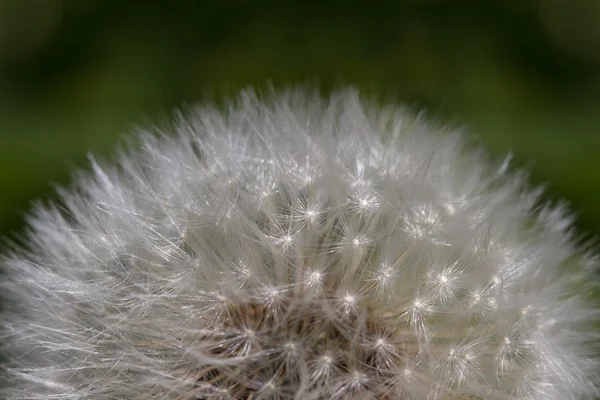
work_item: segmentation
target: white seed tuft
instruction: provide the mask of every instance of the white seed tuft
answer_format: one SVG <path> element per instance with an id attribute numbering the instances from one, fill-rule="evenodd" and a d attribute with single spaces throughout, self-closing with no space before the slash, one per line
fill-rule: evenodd
<path id="1" fill-rule="evenodd" d="M 589 271 L 596 259 L 574 245 L 570 218 L 561 207 L 538 207 L 539 191 L 528 191 L 521 175 L 490 165 L 480 152 L 465 148 L 458 134 L 431 125 L 400 108 L 369 106 L 351 89 L 324 99 L 301 90 L 274 94 L 263 100 L 248 90 L 225 112 L 203 107 L 178 118 L 168 132 L 142 133 L 140 146 L 121 151 L 116 165 L 103 167 L 93 161 L 91 173 L 81 174 L 71 190 L 61 190 L 61 206 L 38 207 L 31 218 L 26 247 L 12 249 L 0 260 L 6 272 L 0 291 L 6 300 L 1 334 L 8 384 L 0 392 L 7 400 L 294 399 L 429 399 L 544 400 L 589 399 L 598 394 L 599 383 L 595 328 L 598 309 L 588 297 L 594 281 Z"/>

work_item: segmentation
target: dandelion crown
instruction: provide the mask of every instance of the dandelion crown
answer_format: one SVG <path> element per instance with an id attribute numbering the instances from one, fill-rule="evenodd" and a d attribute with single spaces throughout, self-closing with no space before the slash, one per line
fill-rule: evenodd
<path id="1" fill-rule="evenodd" d="M 259 96 L 247 90 L 225 112 L 203 107 L 178 118 L 166 132 L 143 132 L 139 145 L 122 150 L 114 167 L 92 163 L 93 171 L 79 175 L 73 188 L 60 191 L 61 205 L 38 207 L 32 215 L 26 246 L 9 249 L 0 262 L 6 273 L 0 289 L 5 300 L 0 338 L 4 345 L 6 386 L 2 393 L 8 399 L 145 399 L 253 399 L 548 400 L 591 399 L 597 394 L 596 307 L 588 300 L 595 259 L 574 245 L 570 218 L 561 208 L 540 205 L 539 192 L 527 189 L 522 175 L 507 172 L 506 165 L 492 167 L 481 152 L 464 147 L 458 134 L 442 130 L 400 108 L 371 106 L 362 101 L 354 90 L 346 89 L 324 98 L 300 89 Z"/>

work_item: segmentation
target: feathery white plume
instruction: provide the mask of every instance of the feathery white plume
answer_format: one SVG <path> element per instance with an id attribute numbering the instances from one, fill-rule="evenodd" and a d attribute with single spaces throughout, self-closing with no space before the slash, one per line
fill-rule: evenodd
<path id="1" fill-rule="evenodd" d="M 0 261 L 7 272 L 1 290 L 6 299 L 2 331 L 8 380 L 6 399 L 100 399 L 104 400 L 197 399 L 403 399 L 561 400 L 594 397 L 599 383 L 595 350 L 597 309 L 588 299 L 593 258 L 581 253 L 573 241 L 570 220 L 561 208 L 538 206 L 539 191 L 528 190 L 521 175 L 491 166 L 481 152 L 467 149 L 456 132 L 444 132 L 401 108 L 369 106 L 350 88 L 325 99 L 302 90 L 281 92 L 262 97 L 247 90 L 225 113 L 205 107 L 179 117 L 167 133 L 143 133 L 140 148 L 123 149 L 115 166 L 102 167 L 93 161 L 93 172 L 81 174 L 74 188 L 61 191 L 61 206 L 39 206 L 31 219 L 26 249 L 16 247 Z"/>

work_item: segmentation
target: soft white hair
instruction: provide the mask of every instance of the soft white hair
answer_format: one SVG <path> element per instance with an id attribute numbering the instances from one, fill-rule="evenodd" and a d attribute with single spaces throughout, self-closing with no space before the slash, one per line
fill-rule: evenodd
<path id="1" fill-rule="evenodd" d="M 15 246 L 0 261 L 6 272 L 0 288 L 6 299 L 2 330 L 8 381 L 4 394 L 8 400 L 85 399 L 119 400 L 190 399 L 404 399 L 568 400 L 593 398 L 598 387 L 596 340 L 597 307 L 590 299 L 595 258 L 575 244 L 569 216 L 562 206 L 544 206 L 539 200 L 540 191 L 527 189 L 523 173 L 508 172 L 506 163 L 495 166 L 479 151 L 464 145 L 459 133 L 433 125 L 399 107 L 380 107 L 362 100 L 354 89 L 346 89 L 325 98 L 305 90 L 290 90 L 259 95 L 247 90 L 224 111 L 201 107 L 179 115 L 169 127 L 141 133 L 139 144 L 121 150 L 113 167 L 92 162 L 92 172 L 79 174 L 73 188 L 60 191 L 60 205 L 40 206 L 32 214 L 25 246 Z"/>

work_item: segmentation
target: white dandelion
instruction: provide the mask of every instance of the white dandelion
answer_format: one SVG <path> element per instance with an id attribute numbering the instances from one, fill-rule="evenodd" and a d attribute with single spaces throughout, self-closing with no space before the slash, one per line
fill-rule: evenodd
<path id="1" fill-rule="evenodd" d="M 526 400 L 590 399 L 598 394 L 596 308 L 590 297 L 596 259 L 575 245 L 570 220 L 562 207 L 540 207 L 539 192 L 527 189 L 522 175 L 490 164 L 480 151 L 468 150 L 457 133 L 436 127 L 400 108 L 368 105 L 351 88 L 325 98 L 299 89 L 259 96 L 247 90 L 225 112 L 203 107 L 179 117 L 166 132 L 143 132 L 140 145 L 121 151 L 114 167 L 92 162 L 93 172 L 80 174 L 73 188 L 60 191 L 60 205 L 39 206 L 32 215 L 24 247 L 14 246 L 1 260 L 6 272 L 1 288 L 5 301 L 2 330 L 7 385 L 3 393 L 8 400 L 75 399 L 129 400 L 170 399 L 310 399 L 443 400 L 447 399 Z"/>

